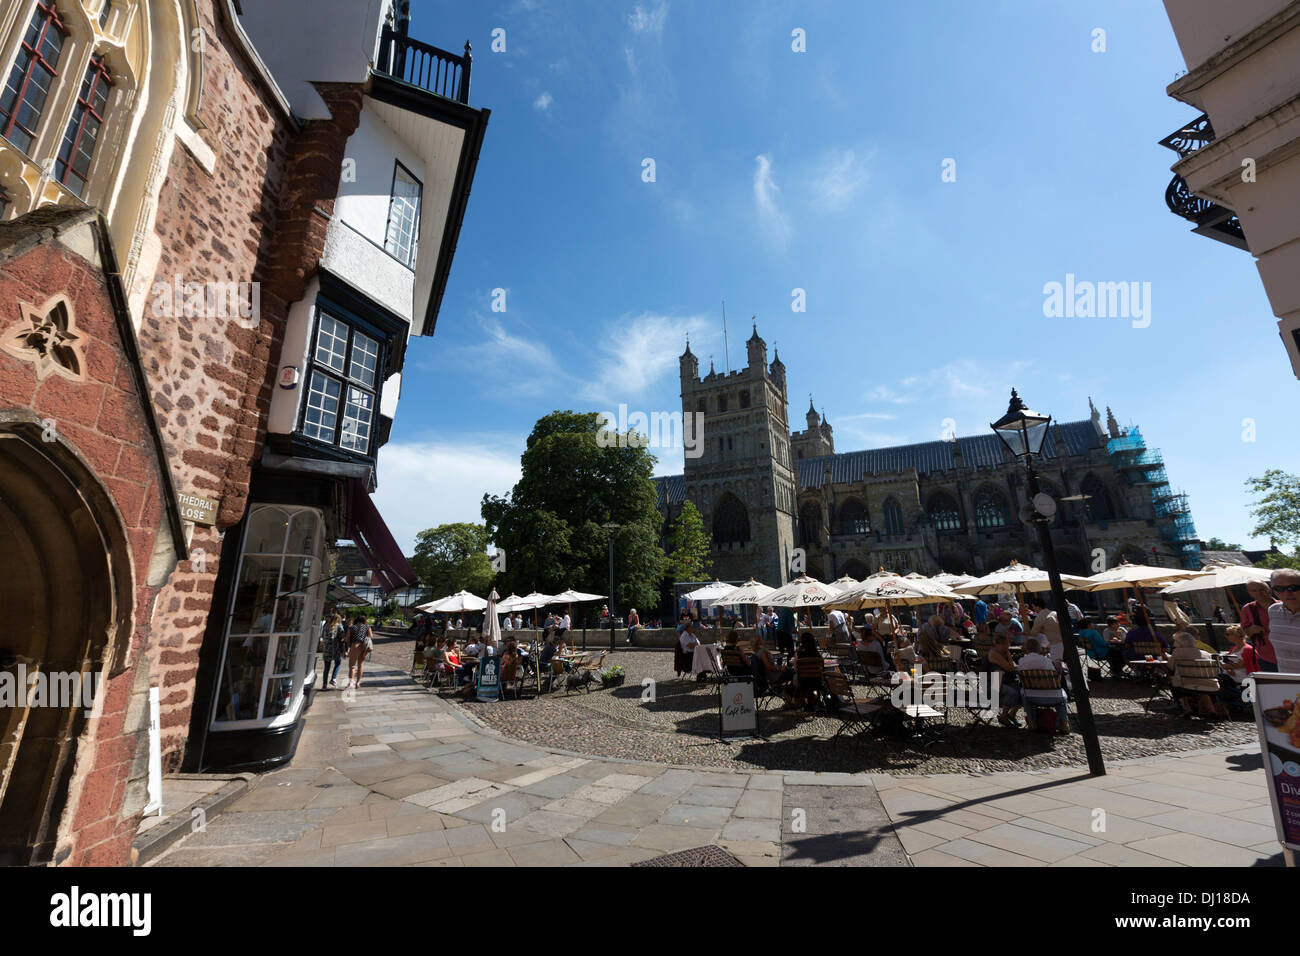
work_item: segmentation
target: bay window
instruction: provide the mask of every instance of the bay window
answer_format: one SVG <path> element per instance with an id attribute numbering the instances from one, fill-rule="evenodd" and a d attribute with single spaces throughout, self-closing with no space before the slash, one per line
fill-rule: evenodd
<path id="1" fill-rule="evenodd" d="M 359 455 L 369 455 L 372 449 L 378 403 L 382 357 L 381 340 L 318 305 L 315 338 L 310 355 L 311 359 L 300 432 L 307 437 Z"/>

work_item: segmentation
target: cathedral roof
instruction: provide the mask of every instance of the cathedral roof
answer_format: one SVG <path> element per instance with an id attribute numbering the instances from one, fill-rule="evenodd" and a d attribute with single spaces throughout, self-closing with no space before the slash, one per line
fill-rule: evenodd
<path id="1" fill-rule="evenodd" d="M 825 482 L 828 463 L 831 483 L 856 482 L 873 473 L 915 469 L 919 474 L 956 468 L 954 452 L 959 451 L 963 469 L 1011 464 L 1012 460 L 1000 437 L 990 434 L 957 438 L 955 442 L 939 440 L 929 442 L 801 459 L 794 462 L 800 489 L 821 487 Z M 1048 431 L 1042 453 L 1044 460 L 1058 457 L 1057 430 L 1064 441 L 1068 456 L 1084 455 L 1089 449 L 1103 447 L 1091 420 L 1061 423 Z M 659 506 L 679 505 L 687 498 L 684 475 L 654 477 Z"/>
<path id="2" fill-rule="evenodd" d="M 824 483 L 825 463 L 829 458 L 833 483 L 855 482 L 872 473 L 912 469 L 924 473 L 955 468 L 954 452 L 960 450 L 961 467 L 985 467 L 1011 463 L 1010 455 L 999 436 L 990 434 L 958 438 L 954 441 L 937 440 L 923 443 L 839 454 L 796 461 L 800 488 L 819 487 Z M 1089 449 L 1101 446 L 1091 421 L 1080 421 L 1059 424 L 1068 455 L 1082 455 Z M 1044 445 L 1042 457 L 1046 459 L 1058 457 L 1055 427 L 1049 431 Z"/>

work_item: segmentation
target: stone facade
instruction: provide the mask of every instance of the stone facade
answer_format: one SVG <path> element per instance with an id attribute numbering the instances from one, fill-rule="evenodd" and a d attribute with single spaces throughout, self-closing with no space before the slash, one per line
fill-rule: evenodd
<path id="1" fill-rule="evenodd" d="M 858 579 L 883 567 L 896 571 L 985 573 L 1015 560 L 1040 566 L 1043 559 L 1035 528 L 1018 517 L 1027 497 L 1023 467 L 1008 459 L 999 439 L 992 434 L 861 452 L 836 453 L 831 425 L 810 406 L 805 430 L 791 433 L 787 424 L 785 370 L 778 357 L 767 367 L 764 345 L 754 330 L 746 369 L 699 377 L 697 360 L 688 347 L 681 359 L 682 413 L 705 412 L 703 455 L 686 461 L 685 475 L 657 479 L 661 514 L 673 521 L 686 499 L 696 504 L 713 536 L 714 576 L 726 580 L 756 579 L 775 586 L 788 579 L 793 549 L 801 549 L 805 572 L 826 582 L 846 574 Z M 1038 466 L 1041 488 L 1060 503 L 1051 531 L 1061 569 L 1087 575 L 1125 560 L 1182 567 L 1194 561 L 1194 535 L 1184 496 L 1171 493 L 1157 452 L 1153 460 L 1135 430 L 1124 434 L 1111 416 L 1106 427 L 1094 407 L 1088 419 L 1053 425 Z M 1120 449 L 1127 441 L 1137 445 L 1131 453 Z"/>

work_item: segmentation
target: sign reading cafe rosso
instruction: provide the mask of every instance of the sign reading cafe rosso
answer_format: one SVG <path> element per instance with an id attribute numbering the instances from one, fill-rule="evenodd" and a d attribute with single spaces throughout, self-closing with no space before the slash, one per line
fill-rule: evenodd
<path id="1" fill-rule="evenodd" d="M 219 504 L 219 499 L 207 498 L 183 492 L 177 492 L 177 500 L 181 518 L 202 525 L 210 526 L 215 524 L 217 511 Z"/>

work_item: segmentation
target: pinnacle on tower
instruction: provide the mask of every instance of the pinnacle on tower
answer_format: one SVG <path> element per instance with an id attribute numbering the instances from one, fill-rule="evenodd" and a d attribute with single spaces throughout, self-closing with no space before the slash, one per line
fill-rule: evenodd
<path id="1" fill-rule="evenodd" d="M 815 430 L 820 426 L 820 418 L 813 404 L 812 396 L 810 392 L 810 405 L 806 417 L 808 428 Z"/>
<path id="2" fill-rule="evenodd" d="M 753 333 L 747 343 L 747 349 L 748 367 L 761 369 L 766 366 L 766 342 L 757 334 L 756 321 L 753 323 Z"/>

